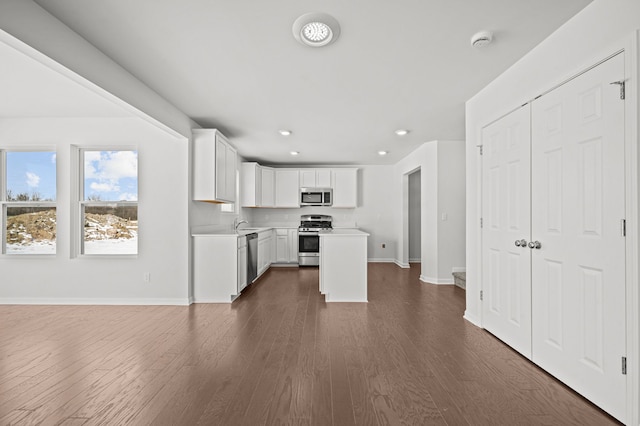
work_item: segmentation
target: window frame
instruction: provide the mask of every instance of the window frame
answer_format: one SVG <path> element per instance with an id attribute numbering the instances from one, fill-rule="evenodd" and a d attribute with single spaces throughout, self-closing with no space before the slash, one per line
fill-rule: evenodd
<path id="1" fill-rule="evenodd" d="M 18 147 L 8 146 L 0 147 L 0 214 L 1 218 L 0 223 L 2 227 L 0 231 L 0 256 L 19 257 L 27 257 L 31 258 L 39 256 L 48 257 L 56 257 L 58 252 L 58 175 L 57 146 L 36 145 L 27 147 L 23 146 Z M 55 180 L 56 192 L 54 201 L 10 201 L 7 199 L 8 195 L 8 173 L 7 152 L 47 152 L 56 154 L 55 171 Z M 12 207 L 35 208 L 53 208 L 56 213 L 56 237 L 54 247 L 53 253 L 7 253 L 7 223 L 8 217 L 7 210 Z"/>
<path id="2" fill-rule="evenodd" d="M 85 233 L 84 229 L 85 219 L 85 211 L 87 206 L 96 207 L 136 206 L 139 212 L 139 191 L 140 187 L 139 168 L 139 148 L 134 145 L 103 145 L 99 146 L 72 146 L 72 158 L 76 158 L 76 163 L 73 168 L 72 178 L 75 182 L 74 200 L 72 202 L 76 206 L 73 210 L 77 213 L 72 220 L 74 231 L 72 237 L 74 244 L 72 244 L 72 258 L 78 257 L 93 258 L 138 258 L 140 251 L 139 227 L 138 230 L 138 237 L 136 249 L 136 253 L 85 253 Z M 136 178 L 137 183 L 138 201 L 99 201 L 85 200 L 85 152 L 102 152 L 106 151 L 111 152 L 120 151 L 135 151 L 137 156 L 137 162 L 138 174 Z"/>

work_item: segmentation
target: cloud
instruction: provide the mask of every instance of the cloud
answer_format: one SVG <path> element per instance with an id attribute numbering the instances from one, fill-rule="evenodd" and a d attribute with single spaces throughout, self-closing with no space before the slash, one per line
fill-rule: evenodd
<path id="1" fill-rule="evenodd" d="M 97 192 L 108 192 L 119 191 L 120 189 L 119 185 L 118 185 L 117 181 L 103 181 L 101 182 L 92 182 L 90 185 L 90 189 Z"/>
<path id="2" fill-rule="evenodd" d="M 55 164 L 57 159 L 57 154 L 55 153 L 53 153 L 51 157 L 51 163 Z"/>
<path id="3" fill-rule="evenodd" d="M 39 186 L 40 178 L 37 174 L 29 172 L 26 172 L 26 183 L 29 187 L 34 188 Z"/>
<path id="4" fill-rule="evenodd" d="M 122 201 L 138 201 L 137 198 L 137 194 L 127 193 L 121 193 L 119 197 L 119 200 Z"/>
<path id="5" fill-rule="evenodd" d="M 138 173 L 137 168 L 137 151 L 85 151 L 85 179 L 112 180 L 116 181 L 123 178 L 137 177 Z"/>

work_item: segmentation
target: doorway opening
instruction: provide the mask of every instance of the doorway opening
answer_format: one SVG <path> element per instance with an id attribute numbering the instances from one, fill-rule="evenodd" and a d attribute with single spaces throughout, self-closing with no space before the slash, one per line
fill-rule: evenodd
<path id="1" fill-rule="evenodd" d="M 421 263 L 421 171 L 418 169 L 408 175 L 408 242 L 409 247 L 408 256 L 409 264 L 414 263 Z"/>

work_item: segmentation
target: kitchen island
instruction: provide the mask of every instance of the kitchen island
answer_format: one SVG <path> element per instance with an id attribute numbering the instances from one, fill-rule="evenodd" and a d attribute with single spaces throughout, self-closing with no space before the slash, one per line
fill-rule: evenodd
<path id="1" fill-rule="evenodd" d="M 319 232 L 320 242 L 320 265 L 319 269 L 320 281 L 320 292 L 325 295 L 326 302 L 367 302 L 367 238 L 369 234 L 356 229 L 334 229 L 332 230 Z"/>

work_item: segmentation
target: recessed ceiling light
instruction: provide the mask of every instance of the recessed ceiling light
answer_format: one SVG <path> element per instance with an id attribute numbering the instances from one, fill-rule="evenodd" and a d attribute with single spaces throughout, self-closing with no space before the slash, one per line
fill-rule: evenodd
<path id="1" fill-rule="evenodd" d="M 388 154 L 388 151 L 378 151 L 378 153 L 380 156 L 384 156 Z"/>
<path id="2" fill-rule="evenodd" d="M 289 153 L 293 156 L 295 156 L 299 155 L 299 152 L 298 151 L 292 151 Z"/>
<path id="3" fill-rule="evenodd" d="M 302 44 L 313 47 L 323 47 L 336 41 L 340 33 L 340 26 L 336 19 L 329 15 L 324 13 L 308 13 L 301 16 L 294 22 L 292 30 L 295 38 Z"/>
<path id="4" fill-rule="evenodd" d="M 399 129 L 395 131 L 395 134 L 399 136 L 403 136 L 408 134 L 409 132 L 408 130 L 404 129 Z"/>
<path id="5" fill-rule="evenodd" d="M 292 134 L 292 132 L 290 130 L 282 129 L 278 131 L 280 132 L 279 133 L 283 136 L 288 136 Z"/>

